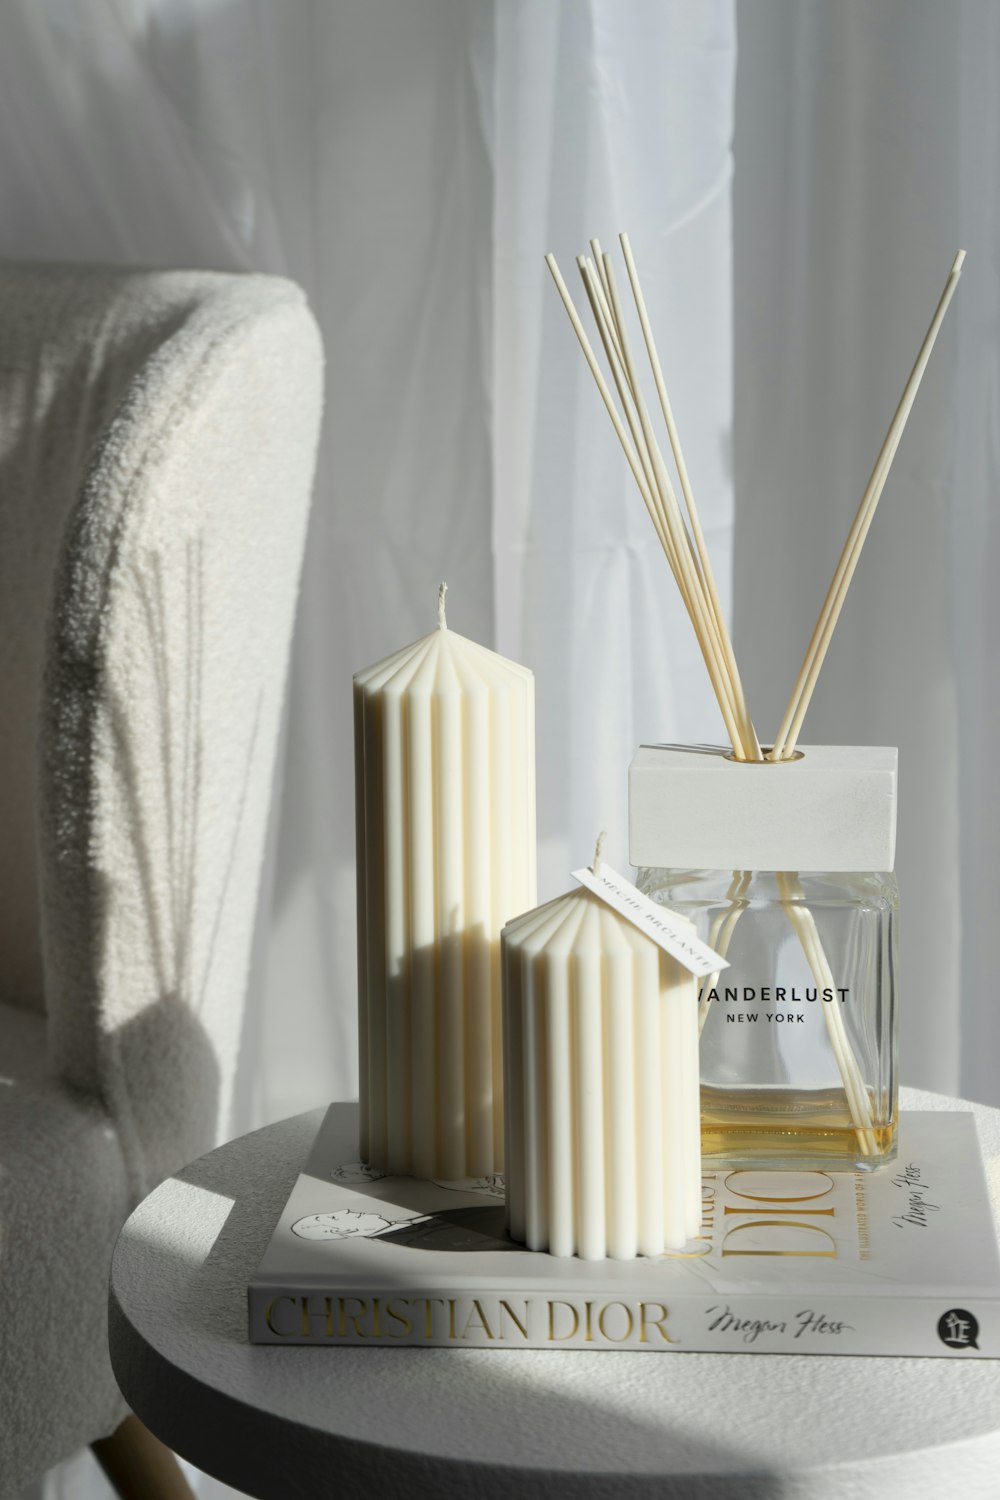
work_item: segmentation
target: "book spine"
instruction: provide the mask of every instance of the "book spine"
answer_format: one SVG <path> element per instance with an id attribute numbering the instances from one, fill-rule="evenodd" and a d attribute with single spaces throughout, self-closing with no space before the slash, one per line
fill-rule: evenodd
<path id="1" fill-rule="evenodd" d="M 594 1294 L 554 1297 L 540 1290 L 466 1292 L 457 1296 L 438 1290 L 308 1288 L 254 1282 L 249 1289 L 249 1335 L 251 1343 L 327 1345 L 585 1349 L 627 1349 L 657 1353 L 684 1352 L 770 1353 L 983 1358 L 1000 1357 L 1000 1298 L 971 1298 L 961 1308 L 946 1296 L 884 1297 L 687 1293 L 656 1300 Z"/>

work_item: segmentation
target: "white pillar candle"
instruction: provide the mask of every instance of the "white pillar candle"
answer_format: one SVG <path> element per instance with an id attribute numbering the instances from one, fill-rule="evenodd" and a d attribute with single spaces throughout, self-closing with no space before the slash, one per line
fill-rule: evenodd
<path id="1" fill-rule="evenodd" d="M 509 922 L 502 935 L 507 1218 L 509 1234 L 532 1249 L 592 1260 L 652 1255 L 683 1246 L 701 1227 L 697 980 L 667 953 L 590 891 L 580 888 Z"/>
<path id="2" fill-rule="evenodd" d="M 536 900 L 534 733 L 534 682 L 532 672 L 447 629 L 441 586 L 438 630 L 354 677 L 358 915 L 361 1152 L 370 1165 L 389 1172 L 450 1179 L 494 1173 L 503 1166 L 499 936 L 504 923 Z"/>

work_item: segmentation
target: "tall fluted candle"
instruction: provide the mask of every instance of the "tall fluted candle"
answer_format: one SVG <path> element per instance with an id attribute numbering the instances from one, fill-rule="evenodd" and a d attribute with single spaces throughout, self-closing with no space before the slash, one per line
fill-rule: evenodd
<path id="1" fill-rule="evenodd" d="M 535 1250 L 587 1259 L 628 1258 L 680 1247 L 700 1230 L 701 1208 L 697 982 L 687 970 L 588 889 L 579 888 L 511 921 L 502 934 L 507 1219 L 510 1236 Z"/>
<path id="2" fill-rule="evenodd" d="M 535 902 L 534 682 L 532 672 L 447 629 L 442 585 L 437 630 L 354 677 L 358 915 L 361 1151 L 365 1160 L 385 1171 L 448 1179 L 486 1175 L 501 1169 L 503 1148 L 500 1018 L 499 934 L 505 922 Z"/>

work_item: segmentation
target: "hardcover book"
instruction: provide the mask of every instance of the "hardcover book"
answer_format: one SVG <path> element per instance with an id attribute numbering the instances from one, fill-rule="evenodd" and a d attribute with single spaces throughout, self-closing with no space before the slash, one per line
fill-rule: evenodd
<path id="1" fill-rule="evenodd" d="M 502 1181 L 490 1177 L 453 1183 L 377 1175 L 358 1162 L 357 1105 L 335 1104 L 328 1111 L 248 1291 L 250 1341 L 276 1344 L 638 1350 L 659 1353 L 697 1351 L 1000 1358 L 1000 1256 L 973 1115 L 965 1112 L 904 1112 L 900 1119 L 898 1160 L 874 1173 L 803 1171 L 704 1172 L 702 1232 L 681 1251 L 627 1261 L 586 1261 L 531 1252 L 506 1237 Z"/>

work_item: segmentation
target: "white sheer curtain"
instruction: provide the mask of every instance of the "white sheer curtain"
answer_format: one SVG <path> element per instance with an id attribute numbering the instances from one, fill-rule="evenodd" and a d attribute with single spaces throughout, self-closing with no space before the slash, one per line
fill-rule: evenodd
<path id="1" fill-rule="evenodd" d="M 316 99 L 327 99 L 311 162 L 317 190 L 316 301 L 328 342 L 330 408 L 290 703 L 288 751 L 260 1051 L 261 1112 L 270 1118 L 355 1087 L 353 806 L 348 686 L 351 672 L 431 628 L 438 578 L 448 579 L 451 625 L 534 667 L 538 681 L 540 893 L 554 895 L 605 825 L 623 862 L 625 766 L 640 735 L 710 734 L 715 720 L 649 524 L 629 480 L 540 257 L 551 246 L 568 267 L 590 233 L 630 224 L 667 344 L 693 372 L 680 413 L 726 578 L 731 524 L 731 485 L 726 469 L 731 379 L 729 180 L 734 44 L 731 6 L 642 3 L 624 11 L 616 3 L 393 4 L 328 7 L 313 41 Z M 652 201 L 642 186 L 655 171 L 661 190 Z"/>
<path id="2" fill-rule="evenodd" d="M 636 254 L 709 544 L 728 600 L 731 569 L 731 151 L 735 36 L 730 5 L 590 0 L 585 4 L 498 4 L 496 32 L 494 142 L 495 191 L 493 527 L 499 648 L 531 665 L 537 674 L 540 897 L 556 895 L 601 828 L 609 830 L 608 860 L 627 868 L 626 767 L 640 739 L 718 739 L 724 732 L 696 645 L 660 548 L 554 289 L 539 264 L 541 250 L 555 250 L 571 288 L 580 285 L 573 259 L 595 234 L 618 255 L 617 230 L 628 229 Z"/>
<path id="3" fill-rule="evenodd" d="M 1000 11 L 992 0 L 894 0 L 799 4 L 794 0 L 759 0 L 741 8 L 735 138 L 736 452 L 737 494 L 735 631 L 761 733 L 777 725 L 850 522 L 957 248 L 969 252 L 960 285 L 909 422 L 809 714 L 804 739 L 895 744 L 900 747 L 898 870 L 901 892 L 901 1072 L 905 1082 L 1000 1104 L 1000 1023 L 993 952 L 1000 887 L 997 775 L 1000 524 L 1000 335 L 998 331 L 998 261 L 1000 257 Z"/>

